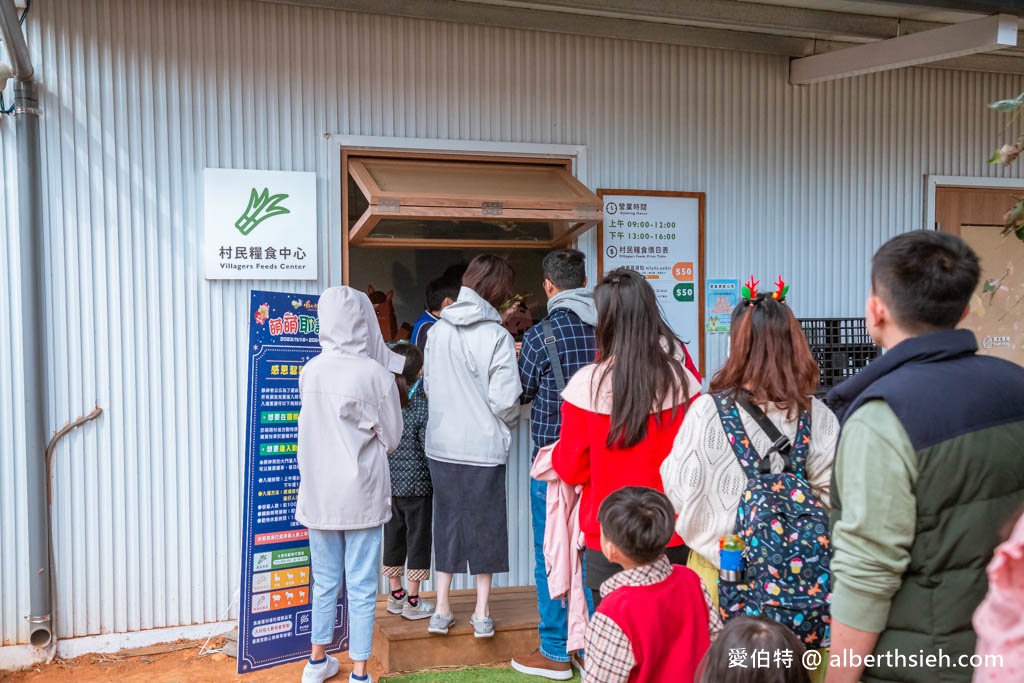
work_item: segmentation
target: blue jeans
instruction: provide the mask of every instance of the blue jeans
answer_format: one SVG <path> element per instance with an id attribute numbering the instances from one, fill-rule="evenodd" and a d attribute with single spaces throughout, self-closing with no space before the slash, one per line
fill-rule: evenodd
<path id="1" fill-rule="evenodd" d="M 334 637 L 338 597 L 344 581 L 347 593 L 349 646 L 350 658 L 354 661 L 367 661 L 371 654 L 375 610 L 376 606 L 378 573 L 382 534 L 382 526 L 363 530 L 341 531 L 309 530 L 312 579 L 312 644 L 329 645 Z"/>
<path id="2" fill-rule="evenodd" d="M 541 482 L 531 478 L 531 515 L 536 565 L 535 570 L 539 618 L 540 651 L 546 658 L 560 662 L 568 662 L 570 658 L 566 649 L 568 626 L 568 612 L 566 600 L 552 600 L 548 591 L 547 576 L 543 548 L 546 523 L 546 508 L 547 482 Z M 590 589 L 585 589 L 589 613 L 593 614 L 593 609 Z"/>

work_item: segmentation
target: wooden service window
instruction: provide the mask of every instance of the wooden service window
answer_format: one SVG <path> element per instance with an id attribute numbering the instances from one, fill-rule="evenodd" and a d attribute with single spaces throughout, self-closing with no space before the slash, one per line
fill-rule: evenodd
<path id="1" fill-rule="evenodd" d="M 566 160 L 439 158 L 404 158 L 360 156 L 347 156 L 348 190 L 346 213 L 347 246 L 428 249 L 550 249 L 566 245 L 602 219 L 602 205 L 599 198 L 571 174 Z"/>

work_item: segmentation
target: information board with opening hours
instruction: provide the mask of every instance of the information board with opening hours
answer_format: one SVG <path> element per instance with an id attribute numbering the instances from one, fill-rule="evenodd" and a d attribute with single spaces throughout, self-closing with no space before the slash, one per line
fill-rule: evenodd
<path id="1" fill-rule="evenodd" d="M 705 373 L 704 340 L 704 229 L 705 195 L 701 193 L 604 189 L 597 192 L 603 202 L 604 221 L 598 236 L 598 269 L 601 276 L 619 267 L 631 268 L 642 274 L 653 287 L 667 323 L 687 346 L 692 357 L 697 359 L 701 372 Z"/>

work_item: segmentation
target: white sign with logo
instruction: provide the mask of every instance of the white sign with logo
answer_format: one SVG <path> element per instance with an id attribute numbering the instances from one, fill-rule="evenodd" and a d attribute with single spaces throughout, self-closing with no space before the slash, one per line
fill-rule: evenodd
<path id="1" fill-rule="evenodd" d="M 686 343 L 691 355 L 703 372 L 704 311 L 703 235 L 704 194 L 694 193 L 617 190 L 598 190 L 604 202 L 604 218 L 599 244 L 602 276 L 615 268 L 626 267 L 640 272 L 653 287 L 667 322 L 678 337 Z"/>
<path id="2" fill-rule="evenodd" d="M 224 169 L 204 169 L 204 227 L 203 258 L 206 279 L 285 280 L 317 280 L 317 249 L 318 235 L 315 173 Z"/>

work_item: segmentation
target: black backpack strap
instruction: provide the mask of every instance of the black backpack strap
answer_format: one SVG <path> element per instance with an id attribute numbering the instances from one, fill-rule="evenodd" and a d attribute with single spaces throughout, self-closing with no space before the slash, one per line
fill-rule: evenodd
<path id="1" fill-rule="evenodd" d="M 762 455 L 759 466 L 761 473 L 766 474 L 770 473 L 770 456 L 773 451 L 779 453 L 783 460 L 784 465 L 783 472 L 792 472 L 793 468 L 790 456 L 792 445 L 788 437 L 782 434 L 774 424 L 759 407 L 752 402 L 748 394 L 744 391 L 737 391 L 735 397 L 736 403 L 744 409 L 757 423 L 772 442 L 772 446 L 767 453 Z"/>
<path id="2" fill-rule="evenodd" d="M 566 384 L 559 358 L 556 343 L 553 327 L 549 319 L 545 318 L 541 322 L 543 338 L 542 340 L 549 358 L 553 377 L 558 391 L 560 392 L 565 389 Z"/>

